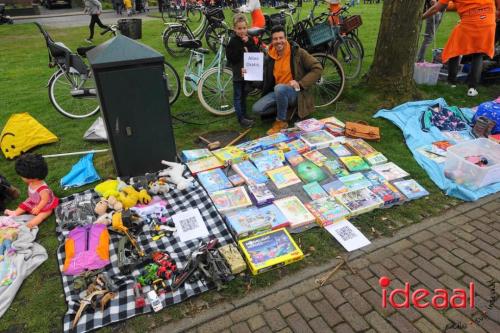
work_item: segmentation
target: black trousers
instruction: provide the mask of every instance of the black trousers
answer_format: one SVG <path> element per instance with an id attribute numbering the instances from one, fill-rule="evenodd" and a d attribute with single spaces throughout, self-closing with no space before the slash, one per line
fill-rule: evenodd
<path id="1" fill-rule="evenodd" d="M 479 83 L 481 76 L 483 57 L 483 55 L 479 53 L 475 53 L 470 56 L 472 57 L 471 64 L 471 69 L 468 76 L 468 84 L 469 88 L 476 88 Z M 457 76 L 460 56 L 449 59 L 448 64 L 448 82 L 452 84 L 457 84 Z"/>
<path id="2" fill-rule="evenodd" d="M 96 23 L 100 28 L 105 29 L 108 27 L 102 23 L 100 19 L 98 14 L 94 14 L 92 15 L 91 16 L 91 20 L 89 26 L 90 33 L 89 38 L 89 39 L 93 39 L 94 33 L 94 28 Z"/>

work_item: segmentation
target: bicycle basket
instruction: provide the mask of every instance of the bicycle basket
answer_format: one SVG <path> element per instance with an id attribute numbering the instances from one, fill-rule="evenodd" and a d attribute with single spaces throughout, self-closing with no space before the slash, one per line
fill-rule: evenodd
<path id="1" fill-rule="evenodd" d="M 336 27 L 334 27 L 328 22 L 323 22 L 312 27 L 306 30 L 307 35 L 309 40 L 309 46 L 314 47 L 325 43 L 334 40 L 336 37 Z"/>
<path id="2" fill-rule="evenodd" d="M 209 21 L 215 21 L 219 22 L 224 20 L 225 18 L 223 11 L 221 8 L 209 8 L 206 12 L 206 16 Z"/>
<path id="3" fill-rule="evenodd" d="M 346 34 L 356 29 L 360 26 L 362 25 L 362 19 L 360 15 L 353 15 L 344 19 L 342 23 L 341 24 L 341 32 L 342 34 Z"/>

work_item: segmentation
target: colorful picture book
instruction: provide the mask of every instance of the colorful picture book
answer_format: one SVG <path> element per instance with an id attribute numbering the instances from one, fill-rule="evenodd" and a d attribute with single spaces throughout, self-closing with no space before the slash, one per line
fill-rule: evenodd
<path id="1" fill-rule="evenodd" d="M 428 145 L 417 148 L 416 150 L 418 153 L 435 162 L 439 164 L 445 162 L 446 160 L 446 152 L 441 150 L 437 151 L 438 148 L 432 145 Z M 444 152 L 444 156 L 442 152 L 438 152 L 440 151 Z"/>
<path id="2" fill-rule="evenodd" d="M 229 188 L 233 186 L 225 174 L 219 167 L 218 169 L 215 169 L 201 172 L 197 174 L 198 179 L 204 187 L 209 193 Z"/>
<path id="3" fill-rule="evenodd" d="M 295 123 L 295 126 L 301 130 L 305 132 L 309 132 L 321 130 L 324 126 L 324 123 L 321 122 L 314 118 L 310 118 Z"/>
<path id="4" fill-rule="evenodd" d="M 405 180 L 397 181 L 393 182 L 393 185 L 410 200 L 416 199 L 420 198 L 429 194 L 429 192 L 422 187 L 419 183 L 412 179 L 408 179 L 410 180 Z"/>
<path id="5" fill-rule="evenodd" d="M 358 155 L 362 157 L 366 156 L 370 154 L 376 153 L 377 151 L 365 141 L 362 139 L 348 139 L 350 140 L 346 140 L 345 145 L 347 147 Z"/>
<path id="6" fill-rule="evenodd" d="M 304 159 L 300 153 L 295 150 L 290 150 L 289 152 L 285 153 L 285 157 L 287 161 L 291 166 L 295 166 L 299 164 L 304 161 Z"/>
<path id="7" fill-rule="evenodd" d="M 301 154 L 306 152 L 311 149 L 301 140 L 299 139 L 288 142 L 287 144 L 289 147 L 290 151 L 295 150 L 299 153 Z"/>
<path id="8" fill-rule="evenodd" d="M 287 165 L 280 168 L 268 171 L 267 174 L 273 182 L 277 188 L 277 189 L 281 189 L 301 182 L 301 180 L 297 176 L 291 167 Z"/>
<path id="9" fill-rule="evenodd" d="M 341 163 L 336 160 L 332 160 L 328 159 L 328 160 L 324 162 L 324 167 L 333 175 L 337 177 L 339 177 L 346 176 L 350 174 L 349 171 L 346 170 Z"/>
<path id="10" fill-rule="evenodd" d="M 329 147 L 332 152 L 338 157 L 352 156 L 353 154 L 351 151 L 346 148 L 343 144 L 339 143 L 334 143 L 336 144 L 333 144 Z"/>
<path id="11" fill-rule="evenodd" d="M 316 200 L 328 196 L 328 193 L 320 186 L 318 182 L 315 181 L 305 185 L 302 186 L 304 190 L 312 200 Z"/>
<path id="12" fill-rule="evenodd" d="M 280 210 L 290 223 L 290 230 L 297 229 L 310 224 L 314 222 L 315 218 L 307 209 L 299 199 L 295 196 L 290 196 L 277 200 L 275 200 L 274 203 Z"/>
<path id="13" fill-rule="evenodd" d="M 339 180 L 338 179 L 329 183 L 322 185 L 323 189 L 331 196 L 335 196 L 344 193 L 348 192 L 348 188 Z"/>
<path id="14" fill-rule="evenodd" d="M 367 179 L 362 174 L 358 172 L 358 173 L 351 174 L 347 176 L 339 177 L 339 180 L 347 187 L 349 191 L 357 190 L 362 188 L 366 188 L 372 185 L 372 183 Z"/>
<path id="15" fill-rule="evenodd" d="M 254 275 L 268 271 L 275 268 L 284 266 L 302 259 L 304 256 L 302 252 L 288 232 L 284 229 L 280 229 L 259 235 L 243 239 L 238 242 L 239 246 L 242 251 L 251 271 Z"/>
<path id="16" fill-rule="evenodd" d="M 190 150 L 183 150 L 181 153 L 181 159 L 184 163 L 212 156 L 212 153 L 207 149 L 194 149 Z"/>
<path id="17" fill-rule="evenodd" d="M 338 195 L 336 199 L 342 204 L 350 211 L 350 215 L 358 215 L 372 210 L 380 207 L 384 204 L 383 200 L 373 193 L 367 188 L 363 188 L 358 190 L 352 191 Z"/>
<path id="18" fill-rule="evenodd" d="M 269 204 L 271 205 L 264 206 L 259 208 L 257 213 L 263 215 L 265 219 L 270 221 L 273 230 L 280 228 L 287 227 L 289 227 L 290 224 L 286 217 L 283 214 L 274 204 Z"/>
<path id="19" fill-rule="evenodd" d="M 313 150 L 303 154 L 304 157 L 312 162 L 318 166 L 323 166 L 323 164 L 328 158 L 320 152 L 317 150 Z"/>
<path id="20" fill-rule="evenodd" d="M 254 140 L 253 140 L 242 143 L 237 145 L 236 147 L 244 151 L 245 153 L 250 154 L 257 152 L 261 150 L 262 150 L 262 146 L 258 139 Z"/>
<path id="21" fill-rule="evenodd" d="M 371 242 L 353 225 L 346 219 L 343 219 L 324 228 L 348 251 L 353 251 L 370 244 Z"/>
<path id="22" fill-rule="evenodd" d="M 247 154 L 242 150 L 239 148 L 235 146 L 229 146 L 216 150 L 212 151 L 213 155 L 217 157 L 222 163 L 226 163 L 230 161 L 232 164 L 237 163 L 242 161 L 247 158 Z"/>
<path id="23" fill-rule="evenodd" d="M 325 148 L 338 141 L 338 139 L 334 136 L 325 130 L 317 130 L 319 131 L 306 132 L 301 135 L 301 139 L 306 143 L 306 145 L 310 147 L 310 149 L 320 149 Z"/>
<path id="24" fill-rule="evenodd" d="M 390 183 L 386 182 L 378 185 L 374 185 L 369 187 L 369 189 L 381 199 L 384 201 L 384 207 L 388 207 L 399 203 L 403 201 L 403 197 L 399 191 Z"/>
<path id="25" fill-rule="evenodd" d="M 319 167 L 315 164 L 310 161 L 305 161 L 301 163 L 296 167 L 297 174 L 300 179 L 306 183 L 314 182 L 320 182 L 328 178 L 325 172 Z"/>
<path id="26" fill-rule="evenodd" d="M 392 162 L 390 162 L 380 165 L 372 166 L 372 170 L 378 173 L 384 177 L 387 181 L 390 181 L 402 178 L 403 178 L 410 175 L 409 174 L 398 166 Z"/>
<path id="27" fill-rule="evenodd" d="M 245 184 L 245 180 L 239 175 L 238 174 L 234 174 L 230 176 L 228 176 L 229 181 L 234 185 L 232 186 L 239 186 Z"/>
<path id="28" fill-rule="evenodd" d="M 470 133 L 469 131 L 441 131 L 441 134 L 446 138 L 456 143 L 458 143 L 474 139 L 474 138 Z"/>
<path id="29" fill-rule="evenodd" d="M 385 178 L 376 172 L 372 170 L 367 171 L 362 173 L 365 178 L 369 180 L 372 184 L 373 185 L 378 185 L 385 182 L 386 181 Z"/>
<path id="30" fill-rule="evenodd" d="M 388 160 L 383 154 L 379 152 L 375 152 L 367 155 L 363 157 L 368 163 L 368 164 L 372 166 L 386 163 Z"/>
<path id="31" fill-rule="evenodd" d="M 209 156 L 211 157 L 204 158 L 186 163 L 190 171 L 193 175 L 203 171 L 219 168 L 223 167 L 223 164 L 214 156 Z"/>
<path id="32" fill-rule="evenodd" d="M 265 183 L 268 181 L 267 177 L 258 170 L 250 161 L 246 160 L 246 161 L 232 165 L 232 169 L 239 175 L 244 179 L 247 184 L 257 183 Z"/>
<path id="33" fill-rule="evenodd" d="M 279 154 L 268 154 L 266 155 L 256 157 L 252 157 L 252 161 L 260 172 L 264 172 L 284 166 L 283 165 L 282 161 Z M 281 149 L 280 152 L 282 152 Z"/>
<path id="34" fill-rule="evenodd" d="M 282 133 L 277 133 L 275 134 L 263 137 L 259 139 L 259 143 L 262 147 L 264 149 L 267 147 L 269 147 L 281 142 L 285 142 L 289 140 L 288 136 Z"/>
<path id="35" fill-rule="evenodd" d="M 232 210 L 247 207 L 253 205 L 244 187 L 242 186 L 232 188 L 214 192 L 210 194 L 212 200 L 219 211 L 223 213 Z"/>
<path id="36" fill-rule="evenodd" d="M 316 218 L 317 223 L 321 226 L 329 225 L 349 215 L 349 211 L 342 205 L 337 202 L 334 197 L 324 197 L 306 204 L 306 206 L 309 210 Z"/>
<path id="37" fill-rule="evenodd" d="M 345 157 L 341 157 L 339 158 L 340 160 L 350 172 L 355 172 L 369 170 L 370 166 L 359 156 L 347 156 Z"/>
<path id="38" fill-rule="evenodd" d="M 329 116 L 331 117 L 324 118 L 319 120 L 320 122 L 324 124 L 328 123 L 332 123 L 340 126 L 341 127 L 345 127 L 345 123 L 341 121 L 335 117 L 333 116 Z"/>
<path id="39" fill-rule="evenodd" d="M 252 160 L 270 156 L 278 157 L 283 163 L 285 160 L 284 153 L 282 150 L 278 149 L 266 149 L 252 154 L 250 157 Z"/>
<path id="40" fill-rule="evenodd" d="M 271 219 L 266 218 L 264 214 L 259 214 L 259 210 L 254 207 L 250 207 L 252 208 L 241 209 L 237 211 L 230 212 L 226 214 L 226 219 L 227 223 L 236 239 L 245 238 L 255 234 L 271 230 L 272 226 L 270 220 Z"/>
<path id="41" fill-rule="evenodd" d="M 251 197 L 254 202 L 255 202 L 256 206 L 260 206 L 265 205 L 271 203 L 275 198 L 275 197 L 265 184 L 249 184 L 248 186 L 248 190 Z"/>

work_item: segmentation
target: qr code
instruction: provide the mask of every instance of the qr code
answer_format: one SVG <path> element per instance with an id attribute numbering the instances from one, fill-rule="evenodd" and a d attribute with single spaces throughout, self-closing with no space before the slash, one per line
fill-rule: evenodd
<path id="1" fill-rule="evenodd" d="M 342 239 L 343 241 L 347 241 L 356 237 L 356 235 L 353 231 L 349 226 L 345 226 L 336 230 L 336 231 Z"/>
<path id="2" fill-rule="evenodd" d="M 182 220 L 179 221 L 179 223 L 183 232 L 187 232 L 198 228 L 199 226 L 196 218 L 194 217 L 189 217 L 189 218 Z"/>

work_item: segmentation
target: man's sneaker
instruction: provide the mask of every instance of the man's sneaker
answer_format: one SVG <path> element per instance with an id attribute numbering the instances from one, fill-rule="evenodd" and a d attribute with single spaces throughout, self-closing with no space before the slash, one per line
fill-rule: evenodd
<path id="1" fill-rule="evenodd" d="M 267 131 L 267 135 L 272 135 L 278 133 L 283 129 L 285 129 L 288 127 L 288 123 L 286 121 L 276 120 L 273 124 L 272 128 L 271 129 Z"/>
<path id="2" fill-rule="evenodd" d="M 246 118 L 241 118 L 243 119 L 239 120 L 239 123 L 242 127 L 247 128 L 252 127 L 254 124 L 254 120 Z"/>
<path id="3" fill-rule="evenodd" d="M 88 38 L 84 40 L 86 41 L 86 42 L 90 44 L 94 43 L 93 42 L 93 40 Z"/>
<path id="4" fill-rule="evenodd" d="M 467 93 L 468 96 L 470 97 L 474 97 L 478 95 L 478 91 L 474 88 L 469 88 L 468 92 Z"/>

